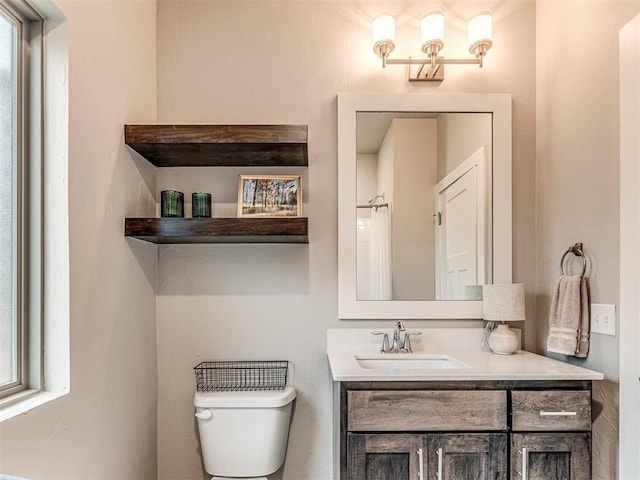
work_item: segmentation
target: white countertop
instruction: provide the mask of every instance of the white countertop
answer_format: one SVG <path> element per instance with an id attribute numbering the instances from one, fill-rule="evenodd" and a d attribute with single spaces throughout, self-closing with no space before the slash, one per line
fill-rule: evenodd
<path id="1" fill-rule="evenodd" d="M 327 353 L 332 374 L 334 381 L 428 381 L 475 380 L 602 380 L 604 375 L 598 372 L 521 350 L 512 355 L 498 355 L 482 349 L 481 343 L 484 332 L 483 328 L 423 328 L 415 329 L 406 324 L 407 330 L 418 331 L 423 334 L 412 338 L 413 354 L 384 354 L 404 356 L 427 354 L 439 354 L 449 356 L 466 364 L 466 368 L 453 368 L 426 370 L 397 369 L 387 370 L 360 367 L 354 355 L 374 355 L 379 353 L 382 337 L 370 335 L 372 330 L 382 330 L 389 333 L 392 339 L 392 329 L 361 328 L 351 329 L 328 329 L 327 334 Z"/>

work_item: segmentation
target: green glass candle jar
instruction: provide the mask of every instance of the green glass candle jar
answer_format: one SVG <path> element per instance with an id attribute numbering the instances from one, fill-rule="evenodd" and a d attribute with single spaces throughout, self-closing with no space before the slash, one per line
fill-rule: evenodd
<path id="1" fill-rule="evenodd" d="M 192 218 L 207 218 L 211 217 L 211 211 L 212 199 L 211 194 L 203 192 L 193 192 L 192 195 Z"/>
<path id="2" fill-rule="evenodd" d="M 166 190 L 161 192 L 161 217 L 184 217 L 184 194 L 181 192 L 173 190 Z"/>

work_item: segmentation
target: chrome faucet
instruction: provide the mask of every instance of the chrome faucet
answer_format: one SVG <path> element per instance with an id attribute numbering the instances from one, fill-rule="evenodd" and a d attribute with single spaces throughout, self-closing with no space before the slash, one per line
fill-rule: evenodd
<path id="1" fill-rule="evenodd" d="M 421 335 L 421 332 L 415 331 L 406 331 L 403 321 L 396 321 L 394 325 L 393 334 L 391 345 L 389 345 L 389 334 L 381 331 L 376 331 L 370 332 L 374 335 L 382 335 L 383 337 L 382 345 L 380 349 L 380 353 L 412 353 L 412 350 L 410 338 L 413 335 Z M 405 332 L 402 341 L 401 340 L 401 332 Z"/>
<path id="2" fill-rule="evenodd" d="M 396 321 L 394 328 L 393 335 L 393 341 L 390 349 L 391 353 L 400 353 L 401 349 L 400 340 L 400 332 L 404 332 L 406 330 L 404 325 L 402 321 Z"/>

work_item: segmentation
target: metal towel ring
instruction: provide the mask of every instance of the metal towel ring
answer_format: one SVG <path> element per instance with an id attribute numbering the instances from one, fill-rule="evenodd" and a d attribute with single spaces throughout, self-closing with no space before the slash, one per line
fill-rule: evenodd
<path id="1" fill-rule="evenodd" d="M 563 266 L 565 258 L 569 253 L 582 258 L 583 266 L 582 271 L 580 276 L 584 277 L 586 271 L 587 265 L 587 261 L 582 249 L 583 249 L 583 243 L 577 243 L 569 248 L 563 255 L 560 261 L 560 273 L 564 276 Z"/>

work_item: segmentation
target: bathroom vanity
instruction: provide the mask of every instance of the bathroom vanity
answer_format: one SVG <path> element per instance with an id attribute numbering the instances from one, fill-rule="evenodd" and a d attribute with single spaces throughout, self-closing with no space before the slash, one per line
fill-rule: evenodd
<path id="1" fill-rule="evenodd" d="M 328 331 L 327 348 L 334 383 L 335 461 L 340 466 L 336 478 L 353 480 L 388 479 L 458 479 L 462 478 L 503 479 L 539 479 L 560 478 L 589 480 L 591 476 L 591 381 L 602 379 L 603 374 L 522 351 L 508 357 L 481 350 L 482 328 L 420 329 L 422 334 L 414 343 L 414 353 L 378 354 L 380 338 L 371 337 L 369 329 L 334 329 Z"/>
<path id="2" fill-rule="evenodd" d="M 387 320 L 416 319 L 458 320 L 483 318 L 483 302 L 474 292 L 483 284 L 512 283 L 512 192 L 511 97 L 506 94 L 392 94 L 346 93 L 338 95 L 338 209 L 339 319 Z M 398 351 L 397 332 L 386 329 L 388 343 L 382 344 L 383 336 L 372 336 L 371 328 L 327 330 L 327 351 L 333 380 L 334 422 L 334 478 L 343 480 L 458 479 L 591 479 L 592 381 L 604 379 L 601 373 L 523 351 L 499 356 L 482 347 L 483 328 L 418 328 L 422 335 L 411 338 L 414 353 L 379 353 L 381 349 Z M 468 201 L 452 215 L 443 195 L 473 171 L 476 181 L 469 181 Z M 386 235 L 373 235 L 373 211 L 387 209 L 383 231 L 395 234 L 391 242 L 374 241 Z M 464 239 L 466 246 L 446 244 L 451 238 Z M 376 287 L 384 281 L 384 294 L 376 293 Z M 382 251 L 383 255 L 370 255 L 371 251 Z"/>

